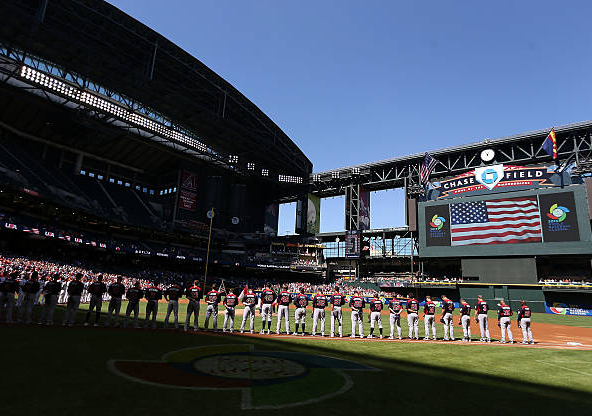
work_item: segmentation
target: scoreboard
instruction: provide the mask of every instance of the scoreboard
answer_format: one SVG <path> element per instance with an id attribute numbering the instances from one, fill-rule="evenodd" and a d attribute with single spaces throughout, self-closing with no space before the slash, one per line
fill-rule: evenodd
<path id="1" fill-rule="evenodd" d="M 562 254 L 592 254 L 592 239 L 586 190 L 584 185 L 570 185 L 570 186 L 463 197 L 437 201 L 422 202 L 418 204 L 420 251 L 420 257 L 455 257 L 524 256 Z"/>

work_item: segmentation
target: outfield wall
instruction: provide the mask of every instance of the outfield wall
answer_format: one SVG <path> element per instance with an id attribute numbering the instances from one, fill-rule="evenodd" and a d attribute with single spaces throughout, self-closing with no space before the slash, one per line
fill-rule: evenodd
<path id="1" fill-rule="evenodd" d="M 445 295 L 457 303 L 462 297 L 472 305 L 476 304 L 478 295 L 482 295 L 492 308 L 496 308 L 499 300 L 503 298 L 514 310 L 518 310 L 521 300 L 526 300 L 533 312 L 579 315 L 588 315 L 585 311 L 589 311 L 589 316 L 592 316 L 592 290 L 563 289 L 545 288 L 540 286 L 502 285 L 468 284 L 454 286 L 424 285 L 420 287 L 408 288 L 394 288 L 393 293 L 405 298 L 410 291 L 418 300 L 422 300 L 428 295 L 438 298 Z"/>

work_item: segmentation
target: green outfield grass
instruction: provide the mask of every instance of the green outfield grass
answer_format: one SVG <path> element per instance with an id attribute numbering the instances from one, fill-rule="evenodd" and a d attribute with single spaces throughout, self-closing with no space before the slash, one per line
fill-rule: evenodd
<path id="1" fill-rule="evenodd" d="M 227 336 L 200 332 L 73 327 L 4 326 L 0 327 L 0 353 L 2 358 L 1 415 L 33 414 L 46 415 L 103 415 L 107 413 L 130 415 L 182 414 L 238 414 L 277 415 L 278 409 L 241 410 L 241 395 L 235 390 L 196 391 L 141 384 L 122 377 L 109 370 L 108 362 L 113 359 L 154 361 L 171 351 L 192 347 L 207 347 L 212 345 L 253 344 L 256 351 L 295 352 L 339 358 L 374 367 L 380 371 L 346 371 L 354 385 L 344 393 L 304 407 L 286 408 L 278 411 L 330 415 L 375 412 L 418 412 L 422 414 L 477 413 L 481 414 L 552 413 L 587 413 L 592 403 L 592 355 L 590 351 L 560 350 L 457 343 L 419 343 L 272 337 Z M 342 380 L 311 369 L 307 378 L 294 382 L 288 387 L 263 385 L 262 395 L 255 399 L 276 405 L 315 397 L 319 392 L 339 388 Z M 567 317 L 548 315 L 548 323 L 562 324 Z M 349 334 L 351 329 L 349 313 L 344 313 L 344 333 Z M 163 321 L 167 306 L 160 303 L 159 320 Z M 82 305 L 77 322 L 83 322 L 86 305 Z M 62 308 L 58 308 L 54 322 L 61 322 Z M 240 325 L 243 311 L 237 311 L 236 328 Z M 186 305 L 180 304 L 180 315 L 184 321 Z M 259 314 L 256 320 L 256 331 L 262 327 Z M 307 316 L 307 332 L 310 332 L 312 320 Z M 202 328 L 205 309 L 202 305 L 200 322 Z M 402 319 L 403 333 L 407 330 L 406 319 Z M 533 320 L 537 322 L 543 315 L 536 314 Z M 456 336 L 461 334 L 460 327 L 455 327 Z M 437 335 L 443 336 L 440 324 Z M 219 315 L 219 328 L 224 317 Z M 424 324 L 420 322 L 420 337 Z M 383 323 L 388 334 L 388 323 Z M 141 317 L 145 313 L 141 304 Z"/>

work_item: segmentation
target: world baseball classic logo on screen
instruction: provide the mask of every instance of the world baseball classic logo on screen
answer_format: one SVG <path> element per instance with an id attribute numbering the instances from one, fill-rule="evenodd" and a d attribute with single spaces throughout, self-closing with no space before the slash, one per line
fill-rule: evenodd
<path id="1" fill-rule="evenodd" d="M 450 246 L 450 226 L 449 205 L 440 205 L 438 206 L 427 206 L 425 209 L 426 235 L 426 246 Z"/>
<path id="2" fill-rule="evenodd" d="M 577 214 L 574 196 L 572 192 L 556 193 L 539 195 L 540 209 L 540 213 L 543 227 L 543 237 L 545 242 L 553 242 L 576 241 L 580 240 L 577 218 Z"/>

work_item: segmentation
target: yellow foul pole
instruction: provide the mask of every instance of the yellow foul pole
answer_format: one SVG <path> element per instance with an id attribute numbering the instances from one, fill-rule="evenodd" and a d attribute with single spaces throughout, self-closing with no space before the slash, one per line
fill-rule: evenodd
<path id="1" fill-rule="evenodd" d="M 212 230 L 214 214 L 214 209 L 213 206 L 209 212 L 208 210 L 208 214 L 207 214 L 210 219 L 209 233 L 208 237 L 208 241 L 206 257 L 206 261 L 204 277 L 204 284 L 203 291 L 205 292 L 207 276 L 209 260 L 210 248 Z"/>

